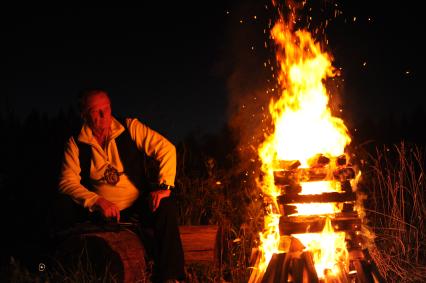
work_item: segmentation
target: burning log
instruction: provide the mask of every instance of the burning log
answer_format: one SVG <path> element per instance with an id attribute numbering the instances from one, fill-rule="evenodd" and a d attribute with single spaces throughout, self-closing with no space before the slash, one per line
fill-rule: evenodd
<path id="1" fill-rule="evenodd" d="M 298 184 L 294 184 L 290 185 L 285 185 L 281 187 L 281 190 L 282 194 L 297 194 L 301 192 L 302 191 L 302 187 Z"/>
<path id="2" fill-rule="evenodd" d="M 291 185 L 296 183 L 312 181 L 320 181 L 325 179 L 329 174 L 329 170 L 324 168 L 300 168 L 295 170 L 279 171 L 274 171 L 274 177 L 276 185 Z"/>
<path id="3" fill-rule="evenodd" d="M 303 282 L 304 273 L 304 269 L 305 267 L 303 259 L 298 257 L 296 257 L 292 259 L 290 266 L 291 274 L 294 282 Z"/>
<path id="4" fill-rule="evenodd" d="M 299 160 L 289 160 L 291 161 L 285 160 L 279 160 L 277 163 L 277 168 L 280 168 L 284 170 L 294 170 L 298 168 L 301 164 Z"/>
<path id="5" fill-rule="evenodd" d="M 287 235 L 307 233 L 318 233 L 323 231 L 325 225 L 326 219 L 319 217 L 281 217 L 279 225 L 280 229 L 280 233 L 283 235 Z M 338 218 L 330 219 L 335 232 L 344 231 L 356 231 L 360 229 L 361 221 L 358 217 L 352 217 L 350 218 Z"/>
<path id="6" fill-rule="evenodd" d="M 285 253 L 282 253 L 278 254 L 273 254 L 262 280 L 262 283 L 274 283 L 287 282 L 285 281 L 281 281 L 281 277 L 285 277 L 285 273 L 288 268 L 286 268 L 285 263 L 286 254 Z"/>
<path id="7" fill-rule="evenodd" d="M 373 276 L 371 272 L 370 266 L 364 261 L 359 260 L 355 260 L 354 259 L 353 264 L 356 270 L 357 276 L 361 282 L 369 283 L 373 283 L 375 282 Z"/>
<path id="8" fill-rule="evenodd" d="M 298 183 L 302 182 L 325 181 L 332 181 L 337 180 L 341 182 L 355 178 L 355 170 L 351 167 L 339 168 L 333 171 L 326 166 L 324 167 L 303 168 L 299 168 L 292 170 L 284 170 L 274 171 L 274 178 L 275 184 L 280 186 L 300 184 Z"/>
<path id="9" fill-rule="evenodd" d="M 346 181 L 341 182 L 341 185 L 342 191 L 347 192 L 352 192 L 352 187 L 349 180 L 344 180 Z"/>
<path id="10" fill-rule="evenodd" d="M 282 214 L 285 216 L 287 216 L 291 214 L 295 214 L 298 213 L 297 207 L 294 205 L 282 205 L 281 210 Z"/>
<path id="11" fill-rule="evenodd" d="M 309 195 L 289 194 L 285 194 L 278 197 L 278 202 L 282 204 L 303 203 L 322 203 L 335 202 L 339 202 L 356 201 L 356 193 L 340 193 L 334 192 L 332 193 L 326 193 L 315 195 Z"/>
<path id="12" fill-rule="evenodd" d="M 282 237 L 292 237 L 290 248 L 285 255 L 276 255 L 272 264 L 268 265 L 268 271 L 262 282 L 299 282 L 319 282 L 319 278 L 328 282 L 350 282 L 350 276 L 356 275 L 355 280 L 364 283 L 370 282 L 373 277 L 381 281 L 380 274 L 372 261 L 366 260 L 361 249 L 366 244 L 360 232 L 361 228 L 361 220 L 355 208 L 356 194 L 352 188 L 351 181 L 356 176 L 354 168 L 347 165 L 346 155 L 342 155 L 333 160 L 338 169 L 333 169 L 330 159 L 319 154 L 314 161 L 310 163 L 312 167 L 308 168 L 301 168 L 293 162 L 293 166 L 287 165 L 282 170 L 274 171 L 274 177 L 275 185 L 281 190 L 281 194 L 277 198 L 281 215 L 279 222 L 279 232 Z M 333 233 L 344 233 L 345 248 L 351 253 L 350 261 L 353 272 L 347 273 L 347 268 L 342 262 L 336 263 L 341 272 L 335 273 L 331 269 L 325 268 L 322 274 L 317 274 L 314 264 L 313 256 L 310 251 L 305 251 L 304 245 L 293 236 L 308 233 L 321 233 L 325 230 L 328 225 Z M 341 212 L 335 212 L 327 217 L 317 213 L 310 216 L 291 216 L 299 213 L 299 205 L 311 204 L 309 203 L 334 205 Z M 317 195 L 311 191 L 304 191 L 304 185 L 317 181 L 340 182 L 340 191 L 328 192 L 321 192 L 320 187 Z M 275 269 L 281 267 L 281 271 Z M 357 253 L 357 257 L 352 256 Z"/>
<path id="13" fill-rule="evenodd" d="M 365 259 L 366 264 L 368 264 L 368 267 L 371 272 L 372 276 L 374 276 L 375 282 L 385 282 L 385 280 L 380 273 L 369 252 L 368 249 L 364 249 L 363 252 Z"/>
<path id="14" fill-rule="evenodd" d="M 343 166 L 347 164 L 347 162 L 346 155 L 342 155 L 336 158 L 336 165 L 339 166 Z"/>
<path id="15" fill-rule="evenodd" d="M 298 179 L 296 173 L 296 171 L 292 170 L 288 171 L 274 171 L 274 179 L 275 185 L 289 186 L 298 185 Z"/>
<path id="16" fill-rule="evenodd" d="M 315 283 L 319 282 L 317 274 L 315 268 L 312 253 L 304 251 L 293 251 L 293 252 L 274 254 L 271 259 L 266 271 L 262 279 L 261 283 L 270 283 L 293 282 L 306 282 Z"/>
<path id="17" fill-rule="evenodd" d="M 353 212 L 354 210 L 354 203 L 344 203 L 343 205 L 342 212 L 344 213 Z"/>
<path id="18" fill-rule="evenodd" d="M 347 180 L 355 178 L 355 172 L 353 168 L 349 167 L 345 167 L 337 170 L 333 172 L 333 175 L 335 179 L 341 181 L 339 182 L 343 182 Z"/>
<path id="19" fill-rule="evenodd" d="M 307 251 L 303 252 L 301 256 L 305 263 L 305 265 L 307 273 L 308 282 L 318 282 L 318 276 L 315 269 L 312 253 L 310 252 Z"/>
<path id="20" fill-rule="evenodd" d="M 327 157 L 321 154 L 319 154 L 319 156 L 318 154 L 312 163 L 311 161 L 311 167 L 313 168 L 324 167 L 330 163 L 330 158 Z"/>
<path id="21" fill-rule="evenodd" d="M 294 254 L 299 252 L 300 253 L 306 248 L 301 242 L 300 240 L 294 237 L 291 237 L 291 240 L 289 250 L 290 253 Z"/>
<path id="22" fill-rule="evenodd" d="M 365 245 L 365 239 L 361 236 L 359 231 L 352 231 L 347 234 L 347 248 L 350 252 L 355 253 L 354 251 L 359 250 Z"/>

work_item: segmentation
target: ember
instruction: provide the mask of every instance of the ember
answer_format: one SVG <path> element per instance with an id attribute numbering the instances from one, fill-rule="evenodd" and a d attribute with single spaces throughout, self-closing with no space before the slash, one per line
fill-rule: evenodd
<path id="1" fill-rule="evenodd" d="M 362 282 L 370 282 L 374 276 L 365 271 L 364 247 L 361 235 L 361 219 L 359 215 L 360 207 L 356 205 L 356 181 L 360 173 L 351 164 L 345 147 L 352 141 L 342 119 L 332 116 L 329 106 L 329 97 L 322 80 L 337 75 L 331 63 L 332 57 L 321 49 L 307 30 L 293 30 L 296 11 L 292 10 L 287 21 L 282 14 L 270 33 L 277 46 L 276 56 L 281 68 L 278 78 L 282 91 L 279 99 L 271 101 L 269 109 L 274 123 L 274 132 L 266 138 L 258 151 L 262 164 L 263 175 L 258 184 L 266 195 L 266 210 L 264 231 L 260 234 L 261 244 L 250 282 L 300 282 L 304 278 L 310 282 L 327 281 L 349 282 L 353 275 Z"/>

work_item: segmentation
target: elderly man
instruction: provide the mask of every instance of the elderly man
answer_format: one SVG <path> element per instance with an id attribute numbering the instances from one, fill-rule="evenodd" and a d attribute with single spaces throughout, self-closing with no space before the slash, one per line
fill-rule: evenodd
<path id="1" fill-rule="evenodd" d="M 137 215 L 141 226 L 145 227 L 149 226 L 153 231 L 154 280 L 161 282 L 173 282 L 184 278 L 184 267 L 183 252 L 176 217 L 176 205 L 170 196 L 174 181 L 176 170 L 176 151 L 174 146 L 165 138 L 136 119 L 127 118 L 123 121 L 119 121 L 112 116 L 110 99 L 107 93 L 101 90 L 92 90 L 83 93 L 80 102 L 81 115 L 84 123 L 79 134 L 69 138 L 65 149 L 59 184 L 60 191 L 91 212 L 101 214 L 105 219 L 124 220 L 128 221 L 128 217 Z M 141 162 L 141 151 L 159 162 L 158 186 L 153 189 L 144 186 Z"/>

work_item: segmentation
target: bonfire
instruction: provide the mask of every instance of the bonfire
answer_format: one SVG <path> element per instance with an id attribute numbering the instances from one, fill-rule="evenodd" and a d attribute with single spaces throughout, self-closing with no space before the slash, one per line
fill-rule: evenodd
<path id="1" fill-rule="evenodd" d="M 258 149 L 262 174 L 258 184 L 265 196 L 264 230 L 260 234 L 260 244 L 249 282 L 354 282 L 370 282 L 381 278 L 368 253 L 367 244 L 362 234 L 363 218 L 361 202 L 357 201 L 357 182 L 362 172 L 351 164 L 350 155 L 346 150 L 351 141 L 350 135 L 343 119 L 333 116 L 330 107 L 330 96 L 324 83 L 326 79 L 339 75 L 332 63 L 332 56 L 323 50 L 320 43 L 315 40 L 309 31 L 302 29 L 295 30 L 297 8 L 288 4 L 289 12 L 286 16 L 281 12 L 278 20 L 271 29 L 271 35 L 276 47 L 276 58 L 280 68 L 277 76 L 281 91 L 279 97 L 270 101 L 269 110 L 272 118 L 274 130 L 268 135 Z"/>

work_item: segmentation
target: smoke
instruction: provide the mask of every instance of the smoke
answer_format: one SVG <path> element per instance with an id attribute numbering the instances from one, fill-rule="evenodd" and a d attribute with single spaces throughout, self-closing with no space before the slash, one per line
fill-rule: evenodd
<path id="1" fill-rule="evenodd" d="M 276 82 L 273 76 L 275 68 L 275 55 L 270 45 L 269 30 L 271 19 L 271 9 L 269 1 L 245 1 L 230 9 L 228 21 L 229 28 L 227 38 L 229 46 L 226 56 L 226 61 L 228 62 L 227 87 L 229 95 L 229 106 L 228 110 L 229 124 L 239 142 L 238 149 L 242 162 L 242 169 L 246 168 L 248 164 L 243 164 L 257 159 L 257 149 L 271 125 L 268 107 L 269 101 L 277 92 Z"/>
<path id="2" fill-rule="evenodd" d="M 228 21 L 227 48 L 224 59 L 227 63 L 227 88 L 229 95 L 229 106 L 228 110 L 229 124 L 239 142 L 238 149 L 242 161 L 257 160 L 257 149 L 264 140 L 265 136 L 273 130 L 269 109 L 269 104 L 272 98 L 276 98 L 282 92 L 276 78 L 277 70 L 276 52 L 274 43 L 270 36 L 270 30 L 279 17 L 279 12 L 289 10 L 284 1 L 273 6 L 272 1 L 246 0 L 235 5 L 229 10 Z M 332 5 L 323 3 L 319 4 L 314 1 L 302 7 L 297 7 L 300 11 L 300 16 L 297 20 L 297 24 L 294 28 L 305 28 L 311 31 L 314 36 L 321 44 L 324 49 L 331 49 L 327 44 L 326 27 L 325 20 L 330 16 L 333 9 Z M 345 113 L 341 97 L 344 85 L 344 80 L 340 75 L 324 81 L 330 97 L 329 106 L 334 116 L 341 117 Z M 340 68 L 335 66 L 337 73 L 341 72 Z"/>

